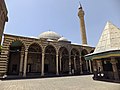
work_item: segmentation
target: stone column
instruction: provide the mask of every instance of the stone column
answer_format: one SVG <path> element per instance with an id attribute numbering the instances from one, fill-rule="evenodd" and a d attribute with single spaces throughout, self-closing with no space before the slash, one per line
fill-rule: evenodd
<path id="1" fill-rule="evenodd" d="M 97 79 L 98 75 L 97 76 L 98 72 L 97 71 L 96 60 L 93 60 L 93 64 L 92 62 L 93 66 L 93 72 L 94 74 L 93 79 Z"/>
<path id="2" fill-rule="evenodd" d="M 98 67 L 98 71 L 101 72 L 103 71 L 102 61 L 98 60 L 97 63 Z"/>
<path id="3" fill-rule="evenodd" d="M 79 57 L 80 59 L 80 74 L 83 74 L 82 67 L 82 63 L 81 56 Z"/>
<path id="4" fill-rule="evenodd" d="M 101 75 L 103 71 L 102 61 L 101 60 L 97 60 L 97 68 L 99 76 L 101 77 Z"/>
<path id="5" fill-rule="evenodd" d="M 23 76 L 26 77 L 27 64 L 27 62 L 28 50 L 25 50 L 25 54 L 24 63 L 24 67 Z"/>
<path id="6" fill-rule="evenodd" d="M 74 68 L 76 72 L 76 56 L 74 56 Z"/>
<path id="7" fill-rule="evenodd" d="M 56 56 L 56 75 L 59 75 L 58 64 L 58 53 Z"/>
<path id="8" fill-rule="evenodd" d="M 69 75 L 71 75 L 71 55 L 69 53 Z"/>
<path id="9" fill-rule="evenodd" d="M 60 74 L 61 72 L 61 62 L 62 56 L 60 56 Z"/>
<path id="10" fill-rule="evenodd" d="M 22 70 L 23 66 L 23 62 L 24 56 L 22 52 L 21 54 L 20 62 L 19 75 L 21 76 L 23 71 Z"/>
<path id="11" fill-rule="evenodd" d="M 41 76 L 44 76 L 44 61 L 45 57 L 44 59 L 45 55 L 43 51 L 42 53 L 42 66 L 41 70 L 42 68 L 41 72 Z"/>
<path id="12" fill-rule="evenodd" d="M 88 68 L 88 61 L 86 59 L 85 63 L 86 61 L 86 65 L 87 73 L 89 71 Z"/>
<path id="13" fill-rule="evenodd" d="M 114 78 L 115 80 L 119 80 L 119 76 L 118 71 L 116 64 L 117 62 L 114 57 L 111 57 L 111 62 L 113 70 Z"/>
<path id="14" fill-rule="evenodd" d="M 91 61 L 90 59 L 89 61 L 90 73 L 92 73 Z"/>

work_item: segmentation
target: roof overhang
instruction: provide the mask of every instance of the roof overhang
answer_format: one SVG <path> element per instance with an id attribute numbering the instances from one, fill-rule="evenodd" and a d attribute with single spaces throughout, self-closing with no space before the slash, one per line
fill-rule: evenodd
<path id="1" fill-rule="evenodd" d="M 109 51 L 97 53 L 93 53 L 86 55 L 85 56 L 85 60 L 94 60 L 103 58 L 116 57 L 120 57 L 120 50 L 111 50 L 113 51 Z"/>

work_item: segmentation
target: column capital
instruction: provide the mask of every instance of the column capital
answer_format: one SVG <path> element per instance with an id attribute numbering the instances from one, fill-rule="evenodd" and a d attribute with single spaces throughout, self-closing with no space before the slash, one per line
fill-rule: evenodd
<path id="1" fill-rule="evenodd" d="M 42 53 L 45 53 L 45 50 L 46 46 L 42 46 Z"/>
<path id="2" fill-rule="evenodd" d="M 42 55 L 45 55 L 44 51 L 43 53 L 42 51 Z"/>
<path id="3" fill-rule="evenodd" d="M 24 63 L 24 67 L 23 76 L 26 77 L 27 64 L 27 59 L 28 51 L 27 50 L 29 49 L 26 49 L 25 52 Z"/>
<path id="4" fill-rule="evenodd" d="M 111 62 L 110 60 L 111 64 L 116 64 L 117 62 L 115 58 L 116 57 L 111 57 Z"/>
<path id="5" fill-rule="evenodd" d="M 101 60 L 97 60 L 98 63 L 101 63 Z"/>
<path id="6" fill-rule="evenodd" d="M 76 59 L 76 56 L 74 54 L 74 59 Z"/>
<path id="7" fill-rule="evenodd" d="M 90 73 L 92 73 L 92 71 L 91 60 L 89 60 L 89 61 Z"/>
<path id="8" fill-rule="evenodd" d="M 24 57 L 24 54 L 22 52 L 21 57 Z"/>
<path id="9" fill-rule="evenodd" d="M 102 65 L 102 61 L 98 60 L 97 59 L 97 63 L 100 67 Z"/>
<path id="10" fill-rule="evenodd" d="M 28 49 L 25 49 L 25 52 L 28 52 Z"/>

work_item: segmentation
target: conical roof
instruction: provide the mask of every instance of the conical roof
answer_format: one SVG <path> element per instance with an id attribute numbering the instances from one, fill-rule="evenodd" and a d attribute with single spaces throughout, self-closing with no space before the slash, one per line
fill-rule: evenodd
<path id="1" fill-rule="evenodd" d="M 98 53 L 112 50 L 120 50 L 120 29 L 116 27 L 116 26 L 109 22 L 107 22 L 107 23 L 100 38 L 98 43 L 95 49 L 94 53 Z"/>

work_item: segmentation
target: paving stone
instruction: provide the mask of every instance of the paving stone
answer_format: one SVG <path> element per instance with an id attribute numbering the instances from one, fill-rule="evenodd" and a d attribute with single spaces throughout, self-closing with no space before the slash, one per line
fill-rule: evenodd
<path id="1" fill-rule="evenodd" d="M 78 76 L 64 77 L 46 78 L 34 79 L 30 79 L 16 80 L 12 80 L 0 81 L 0 90 L 120 90 L 120 84 L 107 82 L 97 81 L 92 80 L 92 75 L 89 75 L 85 76 Z"/>

